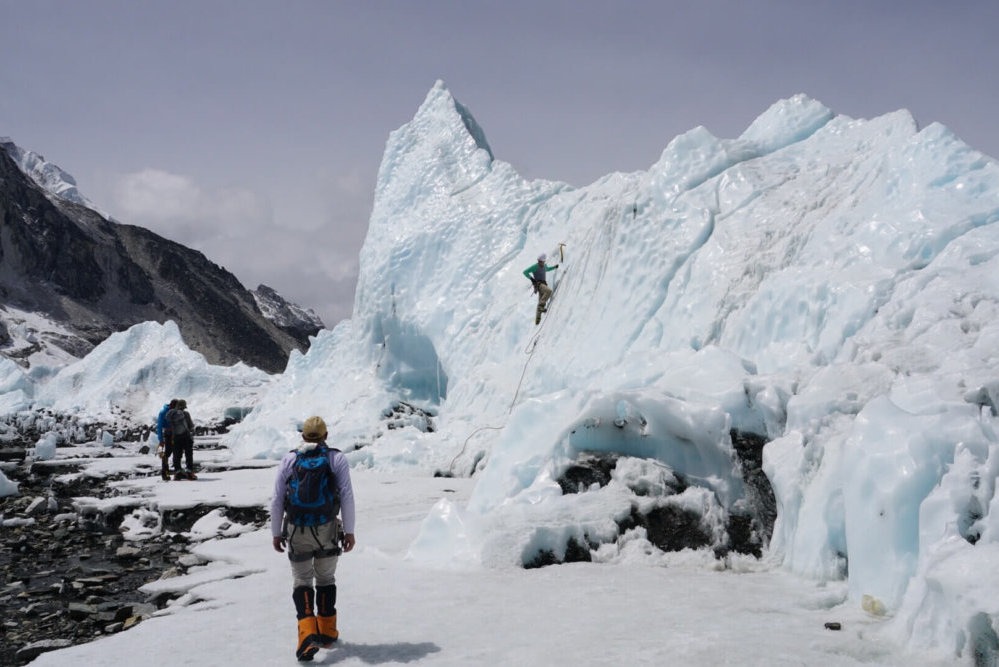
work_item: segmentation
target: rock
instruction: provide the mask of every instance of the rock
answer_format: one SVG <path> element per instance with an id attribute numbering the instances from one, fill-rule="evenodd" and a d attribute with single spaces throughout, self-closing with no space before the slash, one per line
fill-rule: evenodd
<path id="1" fill-rule="evenodd" d="M 9 461 L 24 462 L 26 455 L 26 450 L 23 448 L 4 447 L 0 449 L 0 461 Z"/>
<path id="2" fill-rule="evenodd" d="M 157 605 L 150 603 L 132 603 L 132 611 L 133 615 L 142 617 L 143 618 L 147 618 L 155 614 L 159 608 Z"/>
<path id="3" fill-rule="evenodd" d="M 234 508 L 208 505 L 177 512 L 176 532 L 164 532 L 138 542 L 126 541 L 120 529 L 124 517 L 137 511 L 155 514 L 162 523 L 164 512 L 143 497 L 120 499 L 107 508 L 101 500 L 118 496 L 119 491 L 108 483 L 134 476 L 148 476 L 144 469 L 99 476 L 85 475 L 85 464 L 68 460 L 3 464 L 4 475 L 19 486 L 19 495 L 0 496 L 0 661 L 0 665 L 25 665 L 43 652 L 91 641 L 110 633 L 122 631 L 150 617 L 183 594 L 168 590 L 150 596 L 140 591 L 142 586 L 162 576 L 176 576 L 206 560 L 188 553 L 190 525 L 210 511 L 221 509 L 230 520 L 261 527 L 269 520 L 266 507 Z M 73 427 L 87 438 L 96 439 L 97 425 Z M 38 433 L 24 439 L 37 441 Z M 0 416 L 0 432 L 5 423 Z"/>
<path id="4" fill-rule="evenodd" d="M 143 552 L 139 549 L 131 546 L 123 546 L 118 548 L 114 556 L 119 559 L 137 559 Z"/>
<path id="5" fill-rule="evenodd" d="M 95 576 L 83 577 L 76 579 L 77 582 L 82 584 L 85 586 L 99 586 L 119 578 L 117 575 L 109 573 L 107 574 L 102 574 Z"/>
<path id="6" fill-rule="evenodd" d="M 103 611 L 96 614 L 95 619 L 98 623 L 107 624 L 116 622 L 117 613 L 110 611 Z"/>
<path id="7" fill-rule="evenodd" d="M 169 591 L 161 591 L 151 595 L 147 599 L 147 604 L 157 609 L 160 609 L 166 606 L 169 601 L 177 595 Z"/>
<path id="8" fill-rule="evenodd" d="M 72 645 L 72 641 L 68 639 L 47 639 L 28 644 L 17 651 L 16 656 L 18 660 L 21 664 L 28 662 L 45 652 L 66 648 Z"/>
<path id="9" fill-rule="evenodd" d="M 41 513 L 47 510 L 48 505 L 46 499 L 41 497 L 34 497 L 23 512 L 29 516 L 33 516 Z"/>
<path id="10" fill-rule="evenodd" d="M 111 620 L 118 622 L 124 622 L 129 618 L 133 616 L 133 609 L 132 605 L 126 605 L 118 608 L 115 612 Z"/>
<path id="11" fill-rule="evenodd" d="M 68 605 L 67 609 L 70 617 L 75 620 L 80 621 L 85 619 L 97 613 L 97 609 L 95 606 L 83 603 L 77 603 L 73 602 Z"/>
<path id="12" fill-rule="evenodd" d="M 664 553 L 689 549 L 711 549 L 722 564 L 731 551 L 760 558 L 771 536 L 776 516 L 776 502 L 768 480 L 762 472 L 762 453 L 766 438 L 733 430 L 730 434 L 741 474 L 746 484 L 746 495 L 736 510 L 724 507 L 708 486 L 691 486 L 691 482 L 658 461 L 624 456 L 618 453 L 581 451 L 556 480 L 564 494 L 598 492 L 612 482 L 620 464 L 653 472 L 627 478 L 628 489 L 633 495 L 631 515 L 618 520 L 619 536 L 638 527 L 644 529 L 649 542 Z M 565 537 L 564 557 L 557 557 L 555 551 L 543 550 L 524 554 L 523 567 L 535 567 L 590 559 L 590 550 L 600 547 L 585 533 L 580 537 Z M 700 495 L 702 501 L 693 504 L 705 509 L 696 512 L 688 503 L 672 499 L 681 494 Z M 629 426 L 626 418 L 619 427 Z"/>

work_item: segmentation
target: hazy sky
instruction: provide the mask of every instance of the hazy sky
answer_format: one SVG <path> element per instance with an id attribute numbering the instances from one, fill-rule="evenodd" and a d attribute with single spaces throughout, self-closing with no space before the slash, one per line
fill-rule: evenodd
<path id="1" fill-rule="evenodd" d="M 329 327 L 351 313 L 359 249 L 365 235 L 377 170 L 388 134 L 409 120 L 438 78 L 478 119 L 497 158 L 510 163 L 525 177 L 561 180 L 581 187 L 609 172 L 647 170 L 674 136 L 701 124 L 721 138 L 735 138 L 772 103 L 800 91 L 853 118 L 868 118 L 905 108 L 923 125 L 940 121 L 973 147 L 999 157 L 999 0 L 879 0 L 486 1 L 104 0 L 0 0 L 0 134 L 56 163 L 75 177 L 82 193 L 121 222 L 140 225 L 203 252 L 252 288 L 265 282 L 288 298 L 317 311 Z"/>

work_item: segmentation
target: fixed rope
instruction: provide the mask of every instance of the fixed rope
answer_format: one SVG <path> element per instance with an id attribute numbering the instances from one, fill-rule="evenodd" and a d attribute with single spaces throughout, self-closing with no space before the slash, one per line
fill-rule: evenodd
<path id="1" fill-rule="evenodd" d="M 450 475 L 454 476 L 454 467 L 457 461 L 465 452 L 467 444 L 472 437 L 480 431 L 489 430 L 502 430 L 505 426 L 483 426 L 472 432 L 465 440 L 460 451 L 452 460 L 448 470 Z"/>

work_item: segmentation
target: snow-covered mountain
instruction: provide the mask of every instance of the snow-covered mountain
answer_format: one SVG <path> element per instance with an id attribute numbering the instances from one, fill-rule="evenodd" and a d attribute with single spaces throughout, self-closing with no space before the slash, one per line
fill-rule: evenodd
<path id="1" fill-rule="evenodd" d="M 0 137 L 0 148 L 6 151 L 17 164 L 22 171 L 44 190 L 64 200 L 78 204 L 99 213 L 104 217 L 110 219 L 109 215 L 102 211 L 81 193 L 74 178 L 58 166 L 46 160 L 43 156 L 29 150 L 24 149 L 15 144 L 9 137 Z"/>
<path id="2" fill-rule="evenodd" d="M 27 367 L 81 357 L 114 332 L 145 321 L 176 321 L 188 345 L 218 365 L 243 361 L 272 372 L 283 370 L 290 349 L 303 349 L 323 324 L 273 293 L 268 299 L 281 319 L 278 323 L 261 312 L 257 300 L 235 277 L 200 253 L 142 228 L 111 221 L 79 193 L 74 180 L 59 167 L 5 139 L 0 142 L 0 326 L 0 354 Z"/>
<path id="3" fill-rule="evenodd" d="M 261 283 L 256 289 L 251 291 L 258 307 L 263 315 L 283 329 L 291 331 L 299 331 L 306 337 L 313 335 L 325 327 L 320 317 L 312 310 L 286 300 L 274 289 Z"/>
<path id="4" fill-rule="evenodd" d="M 823 581 L 849 578 L 850 603 L 889 616 L 898 640 L 916 646 L 952 647 L 957 656 L 996 644 L 999 637 L 999 526 L 997 406 L 999 382 L 999 165 L 935 123 L 921 129 L 905 110 L 870 119 L 849 119 L 802 95 L 776 102 L 734 140 L 719 139 L 698 127 L 672 140 L 648 171 L 611 174 L 584 188 L 524 179 L 492 154 L 483 131 L 441 82 L 436 84 L 411 122 L 390 135 L 381 165 L 352 318 L 319 335 L 306 355 L 294 354 L 260 406 L 225 442 L 241 455 L 278 457 L 296 441 L 294 425 L 311 412 L 326 415 L 355 465 L 479 476 L 467 506 L 442 501 L 425 522 L 410 557 L 425 562 L 523 564 L 545 552 L 557 562 L 573 553 L 612 562 L 626 552 L 658 550 L 647 527 L 627 518 L 650 509 L 696 512 L 703 530 L 716 531 L 752 501 L 736 449 L 746 435 L 765 441 L 761 465 L 774 492 L 777 515 L 764 557 L 774 565 Z M 522 273 L 543 250 L 554 264 L 555 297 L 539 327 L 534 324 L 535 299 Z M 611 461 L 603 479 L 567 489 L 567 474 L 595 457 Z"/>

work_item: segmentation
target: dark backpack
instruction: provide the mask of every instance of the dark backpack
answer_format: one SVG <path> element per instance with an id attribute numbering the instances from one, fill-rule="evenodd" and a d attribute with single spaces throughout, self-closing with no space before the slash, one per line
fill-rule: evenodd
<path id="1" fill-rule="evenodd" d="M 324 444 L 320 444 L 311 450 L 304 452 L 298 451 L 288 481 L 285 499 L 285 512 L 289 523 L 296 526 L 317 526 L 325 524 L 333 520 L 339 512 L 339 499 L 337 486 L 328 456 L 330 449 Z"/>
<path id="2" fill-rule="evenodd" d="M 185 435 L 189 430 L 185 413 L 184 411 L 178 408 L 174 408 L 169 411 L 166 416 L 169 423 L 169 428 L 166 430 L 171 430 L 174 435 Z"/>

